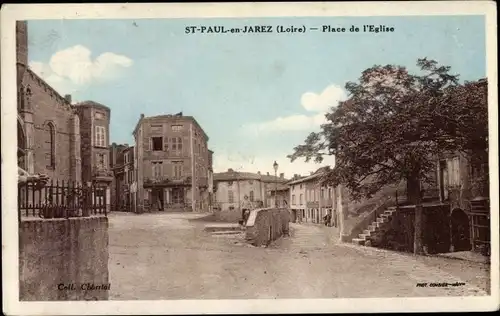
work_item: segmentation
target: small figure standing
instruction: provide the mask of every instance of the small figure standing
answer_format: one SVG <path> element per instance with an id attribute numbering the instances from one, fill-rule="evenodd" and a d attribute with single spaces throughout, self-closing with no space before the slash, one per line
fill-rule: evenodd
<path id="1" fill-rule="evenodd" d="M 245 195 L 241 205 L 243 226 L 244 225 L 245 225 L 247 221 L 250 214 L 250 212 L 253 208 L 253 204 L 249 199 L 247 195 Z"/>

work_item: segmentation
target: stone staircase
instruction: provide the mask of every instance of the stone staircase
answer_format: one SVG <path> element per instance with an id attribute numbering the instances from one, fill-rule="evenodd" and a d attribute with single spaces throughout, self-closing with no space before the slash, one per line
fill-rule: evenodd
<path id="1" fill-rule="evenodd" d="M 375 246 L 376 241 L 381 237 L 381 235 L 385 233 L 390 225 L 390 222 L 392 219 L 393 214 L 398 210 L 394 205 L 393 207 L 389 207 L 381 214 L 376 218 L 376 220 L 369 225 L 366 230 L 364 230 L 362 234 L 359 234 L 358 238 L 353 238 L 351 242 L 358 245 L 371 246 Z"/>

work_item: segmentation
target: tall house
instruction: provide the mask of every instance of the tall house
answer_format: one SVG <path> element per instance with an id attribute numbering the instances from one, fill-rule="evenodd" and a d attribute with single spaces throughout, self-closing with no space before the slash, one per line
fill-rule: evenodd
<path id="1" fill-rule="evenodd" d="M 119 144 L 113 143 L 110 147 L 110 157 L 111 167 L 113 174 L 113 180 L 111 186 L 111 199 L 112 209 L 116 211 L 132 211 L 134 210 L 133 206 L 135 205 L 134 199 L 133 188 L 135 172 L 134 167 L 134 146 L 130 146 L 127 144 Z"/>
<path id="2" fill-rule="evenodd" d="M 164 115 L 145 117 L 142 113 L 133 133 L 135 140 L 135 163 L 137 184 L 136 191 L 136 209 L 140 212 L 145 209 L 149 209 L 169 211 L 191 211 L 209 210 L 211 206 L 212 153 L 208 148 L 209 138 L 193 116 L 184 116 L 180 113 L 176 115 Z"/>
<path id="3" fill-rule="evenodd" d="M 75 105 L 80 121 L 81 148 L 82 166 L 82 182 L 89 184 L 90 183 L 101 186 L 109 187 L 113 179 L 110 166 L 109 153 L 109 135 L 110 109 L 104 105 L 91 101 L 85 101 Z"/>

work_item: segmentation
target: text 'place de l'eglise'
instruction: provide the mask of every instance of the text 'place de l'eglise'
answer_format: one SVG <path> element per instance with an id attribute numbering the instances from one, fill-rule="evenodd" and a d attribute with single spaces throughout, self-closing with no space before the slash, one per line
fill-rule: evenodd
<path id="1" fill-rule="evenodd" d="M 326 184 L 322 179 L 335 167 L 322 167 L 309 174 L 285 176 L 279 169 L 280 156 L 269 163 L 269 169 L 253 173 L 231 169 L 215 173 L 212 167 L 214 152 L 210 150 L 210 138 L 195 118 L 187 113 L 160 113 L 152 117 L 138 113 L 136 126 L 129 126 L 135 144 L 117 144 L 112 142 L 110 125 L 113 115 L 111 109 L 97 100 L 73 103 L 70 95 L 62 96 L 28 67 L 27 26 L 25 22 L 17 22 L 17 102 L 18 118 L 17 131 L 19 176 L 18 185 L 18 206 L 20 242 L 20 300 L 106 299 L 112 297 L 127 297 L 105 291 L 77 289 L 73 291 L 52 290 L 61 284 L 110 284 L 111 290 L 126 282 L 126 275 L 110 282 L 110 275 L 124 273 L 123 263 L 113 263 L 120 256 L 111 250 L 117 240 L 137 239 L 129 220 L 145 226 L 141 229 L 152 234 L 154 222 L 163 223 L 173 231 L 179 219 L 168 217 L 177 213 L 199 223 L 210 222 L 212 229 L 205 227 L 204 233 L 240 236 L 243 242 L 256 246 L 268 246 L 275 242 L 299 242 L 297 247 L 307 247 L 308 242 L 313 243 L 316 229 L 336 243 L 345 243 L 353 247 L 370 246 L 404 253 L 413 251 L 415 205 L 407 196 L 407 187 L 405 182 L 387 186 L 369 198 L 355 200 L 351 198 L 347 186 Z M 422 241 L 425 251 L 422 255 L 459 253 L 469 257 L 489 256 L 490 224 L 488 161 L 475 159 L 457 150 L 435 158 L 435 170 L 428 175 L 434 180 L 422 187 L 423 227 Z M 113 237 L 120 223 L 133 230 L 118 233 Z M 487 90 L 487 81 L 477 81 L 478 88 Z M 66 254 L 59 259 L 51 258 L 51 252 Z M 50 251 L 42 253 L 37 251 L 42 246 Z M 167 238 L 163 242 L 171 242 L 178 237 Z M 152 235 L 148 239 L 151 243 L 158 235 Z M 40 263 L 34 268 L 32 262 Z"/>

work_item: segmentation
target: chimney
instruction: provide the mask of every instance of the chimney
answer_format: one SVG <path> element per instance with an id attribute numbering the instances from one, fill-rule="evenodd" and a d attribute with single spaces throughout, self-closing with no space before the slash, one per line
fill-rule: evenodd
<path id="1" fill-rule="evenodd" d="M 261 172 L 259 171 L 256 173 L 259 175 L 261 175 Z"/>
<path id="2" fill-rule="evenodd" d="M 146 116 L 142 113 L 140 115 L 141 120 L 142 119 Z"/>
<path id="3" fill-rule="evenodd" d="M 268 171 L 267 174 L 268 177 L 270 175 Z"/>
<path id="4" fill-rule="evenodd" d="M 67 94 L 63 97 L 65 98 L 67 102 L 71 104 L 72 100 L 72 98 L 70 94 Z"/>
<path id="5" fill-rule="evenodd" d="M 284 179 L 284 173 L 280 173 L 280 178 L 283 179 Z"/>
<path id="6" fill-rule="evenodd" d="M 230 169 L 229 167 L 228 172 L 234 172 L 234 171 L 231 167 Z"/>

